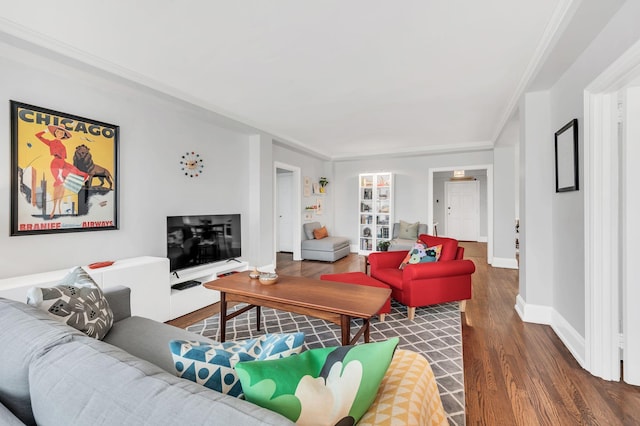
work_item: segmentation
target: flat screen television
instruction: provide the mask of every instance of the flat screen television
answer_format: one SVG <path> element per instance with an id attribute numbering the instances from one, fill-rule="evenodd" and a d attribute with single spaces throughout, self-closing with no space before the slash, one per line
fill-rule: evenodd
<path id="1" fill-rule="evenodd" d="M 167 216 L 167 256 L 170 261 L 170 268 L 171 272 L 196 266 L 233 259 L 241 256 L 241 214 L 227 214 L 225 215 L 207 215 Z"/>

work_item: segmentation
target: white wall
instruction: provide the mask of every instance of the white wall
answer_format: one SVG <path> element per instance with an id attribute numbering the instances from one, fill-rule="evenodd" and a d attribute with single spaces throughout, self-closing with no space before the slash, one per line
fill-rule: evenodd
<path id="1" fill-rule="evenodd" d="M 0 42 L 0 97 L 6 101 L 0 106 L 0 134 L 4 135 L 5 155 L 0 156 L 0 199 L 4 200 L 0 213 L 0 278 L 60 269 L 102 260 L 113 260 L 144 255 L 166 257 L 166 216 L 177 214 L 240 213 L 243 218 L 242 228 L 243 258 L 249 244 L 263 237 L 252 234 L 249 224 L 249 136 L 216 125 L 210 115 L 114 81 L 107 80 L 23 52 Z M 9 99 L 115 124 L 120 126 L 120 166 L 117 178 L 120 185 L 120 230 L 9 237 L 10 211 Z M 180 173 L 179 158 L 186 150 L 199 152 L 205 160 L 205 171 L 200 178 L 188 178 Z"/>
<path id="2" fill-rule="evenodd" d="M 494 266 L 500 265 L 517 268 L 517 263 L 515 259 L 515 220 L 516 216 L 515 209 L 515 202 L 517 179 L 515 171 L 514 157 L 516 152 L 515 146 L 496 146 L 494 151 L 494 222 L 506 225 L 494 228 Z"/>
<path id="3" fill-rule="evenodd" d="M 467 166 L 482 164 L 492 164 L 493 159 L 491 150 L 478 152 L 428 155 L 405 157 L 377 158 L 363 160 L 337 161 L 334 165 L 334 172 L 336 184 L 335 193 L 336 215 L 335 225 L 337 233 L 350 238 L 353 243 L 358 240 L 358 174 L 368 172 L 394 172 L 395 220 L 403 219 L 409 222 L 416 222 L 427 223 L 427 200 L 430 195 L 431 190 L 428 186 L 428 174 L 430 168 L 450 167 L 458 169 L 463 169 Z"/>
<path id="4" fill-rule="evenodd" d="M 303 219 L 305 213 L 311 213 L 313 221 L 317 221 L 326 226 L 330 235 L 335 235 L 334 220 L 334 197 L 336 185 L 334 181 L 333 175 L 327 161 L 315 157 L 278 144 L 273 144 L 273 160 L 282 163 L 283 163 L 301 168 L 301 180 L 305 177 L 311 178 L 311 183 L 317 183 L 320 177 L 323 176 L 329 180 L 325 194 L 312 194 L 308 197 L 301 196 L 301 205 L 296 207 Z M 323 203 L 323 211 L 321 215 L 311 212 L 304 211 L 304 207 L 308 205 L 316 205 L 317 199 L 321 199 Z M 302 237 L 302 229 L 299 229 L 300 234 Z M 301 181 L 300 186 L 303 187 L 303 182 Z"/>
<path id="5" fill-rule="evenodd" d="M 525 135 L 520 151 L 522 169 L 520 214 L 522 223 L 526 222 L 525 233 L 521 239 L 521 259 L 527 263 L 521 266 L 520 294 L 529 303 L 546 305 L 574 333 L 584 339 L 585 327 L 584 188 L 576 192 L 556 194 L 553 178 L 554 168 L 553 133 L 573 118 L 578 118 L 579 137 L 580 185 L 584 184 L 583 142 L 584 128 L 584 89 L 626 50 L 640 39 L 640 26 L 636 23 L 640 12 L 640 2 L 632 1 L 625 3 L 594 40 L 547 93 L 545 99 L 541 99 L 539 94 L 525 94 L 525 103 L 533 97 L 537 98 L 534 108 L 525 112 L 521 111 L 521 128 Z M 535 277 L 534 268 L 550 269 L 550 276 Z M 532 126 L 540 128 L 547 127 L 543 134 L 531 138 Z M 531 238 L 545 238 L 532 244 Z M 544 123 L 544 115 L 548 115 L 548 127 Z M 539 156 L 533 160 L 532 152 Z M 534 147 L 540 143 L 545 147 Z"/>

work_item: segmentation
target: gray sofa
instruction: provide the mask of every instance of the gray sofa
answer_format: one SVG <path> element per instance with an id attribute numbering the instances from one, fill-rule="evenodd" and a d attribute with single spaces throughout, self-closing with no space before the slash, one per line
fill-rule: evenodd
<path id="1" fill-rule="evenodd" d="M 303 231 L 305 239 L 301 242 L 301 255 L 302 259 L 311 260 L 315 260 L 333 262 L 348 255 L 350 251 L 350 240 L 345 237 L 330 236 L 316 240 L 312 231 L 321 227 L 320 222 L 311 222 L 303 224 Z"/>
<path id="2" fill-rule="evenodd" d="M 287 425 L 294 424 L 282 416 L 245 401 L 219 393 L 197 384 L 175 376 L 168 342 L 173 339 L 208 340 L 201 336 L 158 322 L 130 315 L 129 300 L 131 290 L 123 286 L 104 291 L 115 316 L 114 325 L 103 341 L 95 340 L 68 326 L 52 319 L 45 313 L 24 303 L 0 298 L 0 424 L 5 425 L 144 425 L 198 424 L 203 425 Z"/>

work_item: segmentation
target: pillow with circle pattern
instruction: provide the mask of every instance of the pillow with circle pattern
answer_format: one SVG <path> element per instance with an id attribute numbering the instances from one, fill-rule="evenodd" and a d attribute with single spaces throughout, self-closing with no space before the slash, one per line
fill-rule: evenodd
<path id="1" fill-rule="evenodd" d="M 234 368 L 237 363 L 243 361 L 277 359 L 300 353 L 304 340 L 304 333 L 299 332 L 288 334 L 266 334 L 259 337 L 243 341 L 217 342 L 212 343 L 191 341 L 173 340 L 169 344 L 178 377 L 187 379 L 219 392 L 237 397 L 242 396 L 242 388 Z"/>
<path id="2" fill-rule="evenodd" d="M 424 243 L 420 242 L 416 242 L 413 248 L 409 251 L 399 267 L 399 269 L 403 269 L 407 264 L 412 264 L 433 262 L 437 262 L 441 255 L 442 249 L 442 245 L 438 245 L 431 247 L 427 247 Z"/>
<path id="3" fill-rule="evenodd" d="M 27 297 L 27 303 L 46 312 L 53 318 L 83 332 L 89 336 L 100 340 L 104 338 L 113 325 L 113 313 L 102 291 L 87 272 L 81 267 L 75 267 L 55 286 L 46 288 L 34 287 L 28 290 Z"/>

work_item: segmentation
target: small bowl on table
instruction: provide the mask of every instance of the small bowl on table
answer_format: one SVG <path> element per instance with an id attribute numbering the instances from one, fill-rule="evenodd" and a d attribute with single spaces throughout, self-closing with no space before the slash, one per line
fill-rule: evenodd
<path id="1" fill-rule="evenodd" d="M 249 273 L 249 278 L 252 279 L 257 279 L 259 278 L 261 273 L 256 269 L 255 267 L 253 271 Z"/>
<path id="2" fill-rule="evenodd" d="M 258 279 L 261 284 L 266 285 L 271 285 L 277 283 L 278 277 L 279 276 L 275 273 L 261 273 Z"/>

